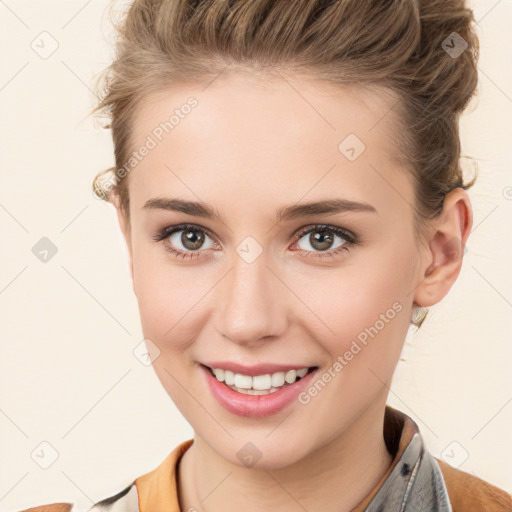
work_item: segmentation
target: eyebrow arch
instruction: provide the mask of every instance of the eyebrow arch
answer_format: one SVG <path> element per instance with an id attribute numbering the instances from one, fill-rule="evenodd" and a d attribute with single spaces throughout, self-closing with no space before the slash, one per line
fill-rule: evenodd
<path id="1" fill-rule="evenodd" d="M 321 214 L 331 214 L 354 211 L 378 213 L 376 209 L 371 205 L 367 203 L 342 199 L 329 199 L 307 203 L 297 204 L 281 208 L 276 212 L 276 222 L 280 222 L 297 218 L 304 217 L 313 216 Z M 201 202 L 187 201 L 179 199 L 161 198 L 151 198 L 144 204 L 143 209 L 160 209 L 181 212 L 189 215 L 212 219 L 221 220 L 221 216 L 216 210 Z"/>

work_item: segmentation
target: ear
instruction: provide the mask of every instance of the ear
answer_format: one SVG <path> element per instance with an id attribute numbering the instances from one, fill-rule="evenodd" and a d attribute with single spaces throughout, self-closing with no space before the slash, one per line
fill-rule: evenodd
<path id="1" fill-rule="evenodd" d="M 423 256 L 422 275 L 420 275 L 420 284 L 415 288 L 414 303 L 420 306 L 428 307 L 438 303 L 449 291 L 459 275 L 462 264 L 465 245 L 471 231 L 473 217 L 471 203 L 467 192 L 461 188 L 456 188 L 447 194 L 443 205 L 443 209 L 439 216 L 432 222 L 432 227 L 429 231 L 428 245 Z"/>
<path id="2" fill-rule="evenodd" d="M 125 240 L 127 249 L 127 254 L 129 262 L 129 266 L 132 283 L 133 285 L 133 279 L 134 275 L 133 268 L 133 257 L 131 239 L 131 228 L 130 223 L 128 217 L 128 213 L 123 210 L 120 204 L 119 198 L 116 196 L 112 198 L 112 203 L 116 210 L 117 217 L 121 231 Z"/>

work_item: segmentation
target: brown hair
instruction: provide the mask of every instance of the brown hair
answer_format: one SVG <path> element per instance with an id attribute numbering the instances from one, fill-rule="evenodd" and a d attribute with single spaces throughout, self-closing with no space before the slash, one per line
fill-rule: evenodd
<path id="1" fill-rule="evenodd" d="M 211 81 L 229 65 L 239 69 L 260 69 L 269 74 L 278 69 L 287 70 L 335 84 L 358 84 L 383 87 L 397 95 L 401 142 L 396 146 L 409 164 L 415 192 L 415 224 L 421 244 L 423 228 L 441 212 L 446 194 L 457 187 L 470 188 L 477 178 L 465 184 L 460 161 L 459 116 L 475 92 L 477 81 L 478 40 L 472 25 L 473 13 L 461 0 L 134 0 L 117 27 L 116 58 L 99 79 L 103 84 L 100 102 L 92 112 L 103 112 L 110 120 L 116 165 L 98 174 L 92 183 L 95 196 L 111 201 L 115 195 L 125 215 L 129 221 L 129 202 L 127 182 L 127 163 L 130 157 L 130 138 L 134 113 L 142 98 L 181 83 L 197 83 Z M 419 328 L 426 317 L 427 309 L 421 317 L 411 322 Z"/>

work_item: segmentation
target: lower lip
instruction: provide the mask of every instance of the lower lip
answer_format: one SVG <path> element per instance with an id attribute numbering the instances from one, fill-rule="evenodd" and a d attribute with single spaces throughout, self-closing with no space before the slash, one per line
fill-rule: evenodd
<path id="1" fill-rule="evenodd" d="M 299 380 L 292 384 L 286 385 L 273 393 L 262 395 L 248 395 L 236 392 L 228 387 L 222 382 L 218 381 L 207 367 L 201 365 L 201 369 L 205 375 L 210 390 L 221 405 L 230 412 L 242 416 L 254 418 L 267 417 L 278 413 L 291 403 L 310 383 L 314 375 L 318 369 L 315 369 Z"/>

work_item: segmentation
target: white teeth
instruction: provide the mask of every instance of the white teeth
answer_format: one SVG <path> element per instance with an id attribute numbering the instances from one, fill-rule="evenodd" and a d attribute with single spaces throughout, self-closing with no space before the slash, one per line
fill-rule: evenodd
<path id="1" fill-rule="evenodd" d="M 224 382 L 228 385 L 234 385 L 235 379 L 234 381 L 234 376 L 235 374 L 233 372 L 226 370 L 224 372 Z"/>
<path id="2" fill-rule="evenodd" d="M 224 381 L 224 373 L 225 373 L 223 369 L 214 369 L 213 371 L 217 380 L 222 381 Z"/>
<path id="3" fill-rule="evenodd" d="M 280 387 L 284 385 L 285 381 L 285 376 L 284 372 L 277 372 L 277 373 L 271 375 L 271 385 L 274 387 Z"/>
<path id="4" fill-rule="evenodd" d="M 297 379 L 305 376 L 308 372 L 308 367 L 295 370 L 291 370 L 286 372 L 277 372 L 273 374 L 269 374 L 253 376 L 249 376 L 218 368 L 211 369 L 217 380 L 224 383 L 229 387 L 238 391 L 242 392 L 246 391 L 246 394 L 267 394 L 259 392 L 273 392 L 279 388 L 287 384 L 293 384 Z"/>
<path id="5" fill-rule="evenodd" d="M 252 377 L 252 388 L 255 390 L 267 390 L 271 388 L 272 386 L 272 382 L 271 375 L 268 374 L 264 375 L 256 376 Z"/>
<path id="6" fill-rule="evenodd" d="M 235 387 L 241 388 L 244 389 L 248 389 L 252 388 L 252 377 L 239 374 L 235 374 L 234 377 L 234 383 Z"/>
<path id="7" fill-rule="evenodd" d="M 227 386 L 231 389 L 238 392 L 243 394 L 256 395 L 264 395 L 273 393 L 277 391 L 278 389 L 273 387 L 268 390 L 264 390 L 246 389 L 238 388 L 234 386 Z"/>
<path id="8" fill-rule="evenodd" d="M 285 375 L 285 380 L 286 382 L 291 384 L 291 383 L 295 382 L 297 375 L 297 374 L 295 370 L 289 370 Z"/>

